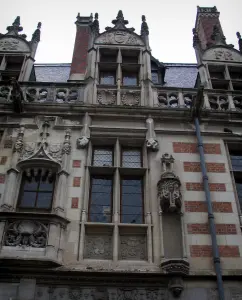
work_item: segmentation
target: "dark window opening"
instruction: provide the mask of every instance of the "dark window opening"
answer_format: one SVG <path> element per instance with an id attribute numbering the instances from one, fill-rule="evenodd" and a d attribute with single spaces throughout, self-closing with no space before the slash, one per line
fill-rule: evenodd
<path id="1" fill-rule="evenodd" d="M 138 84 L 138 75 L 137 73 L 129 72 L 123 72 L 123 85 L 126 86 L 137 86 Z"/>
<path id="2" fill-rule="evenodd" d="M 131 168 L 140 168 L 142 165 L 142 159 L 141 155 L 142 153 L 141 149 L 135 149 L 129 148 L 131 149 L 122 149 L 122 167 Z"/>
<path id="3" fill-rule="evenodd" d="M 154 84 L 158 84 L 159 82 L 158 72 L 156 71 L 152 71 L 151 73 L 152 77 L 152 81 Z"/>
<path id="4" fill-rule="evenodd" d="M 92 165 L 95 166 L 112 166 L 113 164 L 113 149 L 111 148 L 94 148 L 93 152 Z"/>
<path id="5" fill-rule="evenodd" d="M 106 177 L 92 177 L 91 180 L 91 187 L 89 203 L 89 221 L 92 222 L 110 223 L 111 222 L 112 214 L 112 187 L 113 183 L 112 178 Z"/>
<path id="6" fill-rule="evenodd" d="M 100 71 L 100 84 L 107 85 L 115 85 L 116 83 L 116 72 L 114 71 Z"/>
<path id="7" fill-rule="evenodd" d="M 55 177 L 52 173 L 46 170 L 47 171 L 36 170 L 38 171 L 32 170 L 30 174 L 26 172 L 23 173 L 22 183 L 19 201 L 19 208 L 32 209 L 37 209 L 50 210 L 52 205 L 53 193 L 54 189 Z"/>
<path id="8" fill-rule="evenodd" d="M 121 179 L 121 222 L 124 223 L 128 223 L 139 224 L 143 223 L 143 186 L 142 179 L 138 178 L 125 178 Z"/>

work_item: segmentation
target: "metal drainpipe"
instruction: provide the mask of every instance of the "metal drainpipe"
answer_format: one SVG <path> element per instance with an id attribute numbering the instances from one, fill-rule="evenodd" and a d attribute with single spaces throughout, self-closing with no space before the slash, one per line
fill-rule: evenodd
<path id="1" fill-rule="evenodd" d="M 206 166 L 205 162 L 204 149 L 203 140 L 201 134 L 200 128 L 199 117 L 203 103 L 203 86 L 198 91 L 194 107 L 192 109 L 195 126 L 196 131 L 196 135 L 198 143 L 198 148 L 200 156 L 200 163 L 202 172 L 204 189 L 208 212 L 208 219 L 212 244 L 212 250 L 214 266 L 216 274 L 219 300 L 224 300 L 224 291 L 220 259 L 219 251 L 217 242 L 216 231 L 213 212 L 210 192 Z"/>

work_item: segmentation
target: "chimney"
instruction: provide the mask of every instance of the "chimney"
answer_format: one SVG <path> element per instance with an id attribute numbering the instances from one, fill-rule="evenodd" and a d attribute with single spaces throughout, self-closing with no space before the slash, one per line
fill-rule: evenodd
<path id="1" fill-rule="evenodd" d="M 209 46 L 216 44 L 216 42 L 214 38 L 213 39 L 214 28 L 218 28 L 216 29 L 219 30 L 221 36 L 223 36 L 223 33 L 219 18 L 220 13 L 217 10 L 216 6 L 212 7 L 199 7 L 198 5 L 197 9 L 197 13 L 195 27 L 198 37 L 200 41 L 202 50 L 206 50 Z"/>
<path id="2" fill-rule="evenodd" d="M 78 12 L 77 21 L 75 22 L 76 26 L 76 36 L 74 48 L 72 61 L 71 65 L 70 76 L 69 80 L 72 81 L 76 81 L 83 80 L 85 76 L 87 65 L 87 60 L 89 41 L 91 30 L 90 26 L 92 23 L 92 15 L 87 17 L 80 16 Z"/>

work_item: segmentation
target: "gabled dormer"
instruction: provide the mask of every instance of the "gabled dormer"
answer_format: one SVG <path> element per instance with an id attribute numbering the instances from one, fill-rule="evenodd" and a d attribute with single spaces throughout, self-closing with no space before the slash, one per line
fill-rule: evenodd
<path id="1" fill-rule="evenodd" d="M 200 80 L 203 85 L 207 88 L 212 89 L 238 91 L 242 91 L 242 56 L 241 52 L 235 49 L 233 45 L 227 44 L 219 19 L 219 13 L 216 7 L 209 8 L 202 7 L 198 7 L 195 27 L 193 30 L 193 44 L 196 54 L 198 65 Z M 241 39 L 238 32 L 239 44 L 241 46 Z"/>
<path id="2" fill-rule="evenodd" d="M 7 34 L 0 34 L 0 80 L 9 81 L 12 77 L 19 81 L 25 81 L 34 80 L 33 69 L 34 59 L 39 41 L 40 41 L 40 33 L 41 23 L 38 23 L 37 28 L 32 36 L 31 42 L 26 40 L 27 36 L 19 33 L 24 29 L 20 24 L 20 17 L 18 16 L 14 21 L 11 26 L 7 27 Z"/>

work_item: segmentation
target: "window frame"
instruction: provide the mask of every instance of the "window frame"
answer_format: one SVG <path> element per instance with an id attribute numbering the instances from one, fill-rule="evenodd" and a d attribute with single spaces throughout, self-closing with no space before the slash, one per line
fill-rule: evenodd
<path id="1" fill-rule="evenodd" d="M 113 176 L 109 175 L 90 175 L 90 185 L 89 189 L 88 206 L 88 210 L 87 221 L 92 223 L 107 224 L 112 223 L 113 219 L 113 203 L 114 197 L 113 193 L 114 189 L 113 184 L 114 186 L 114 180 Z M 104 222 L 94 221 L 90 220 L 90 218 L 91 212 L 90 214 L 91 202 L 92 191 L 93 183 L 92 185 L 93 179 L 110 179 L 112 183 L 111 184 L 111 188 L 110 211 L 110 222 Z"/>
<path id="2" fill-rule="evenodd" d="M 99 84 L 102 85 L 108 86 L 112 85 L 112 86 L 117 84 L 117 74 L 115 73 L 118 73 L 114 70 L 100 70 L 99 73 Z M 101 82 L 102 80 L 102 73 L 107 73 L 105 74 L 109 73 L 113 73 L 114 77 L 114 82 L 112 83 L 106 83 L 108 84 Z"/>
<path id="3" fill-rule="evenodd" d="M 92 153 L 91 166 L 96 167 L 113 167 L 114 165 L 114 148 L 111 146 L 97 146 L 99 145 L 95 146 L 95 144 L 92 148 Z M 111 166 L 105 166 L 101 165 L 103 166 L 94 165 L 95 150 L 98 150 L 96 149 L 105 150 L 110 150 L 112 153 L 112 162 Z"/>
<path id="4" fill-rule="evenodd" d="M 132 86 L 130 87 L 134 86 L 133 87 L 139 86 L 139 76 L 138 72 L 132 71 L 130 71 L 122 70 L 122 86 L 127 87 Z M 131 84 L 133 85 L 129 84 L 131 85 L 124 84 L 124 80 L 125 74 L 131 74 L 135 75 L 136 79 L 136 84 Z"/>
<path id="5" fill-rule="evenodd" d="M 143 176 L 137 176 L 127 175 L 123 175 L 125 176 L 120 176 L 120 180 L 119 184 L 120 186 L 120 223 L 123 224 L 134 224 L 138 225 L 145 224 L 145 216 L 144 218 L 145 212 L 145 208 L 144 191 L 144 180 Z M 142 212 L 142 216 L 141 217 L 142 221 L 141 223 L 137 223 L 123 222 L 122 219 L 122 209 L 123 201 L 122 184 L 123 180 L 140 180 L 141 182 L 141 192 Z"/>
<path id="6" fill-rule="evenodd" d="M 143 152 L 141 147 L 125 147 L 121 146 L 121 150 L 120 165 L 122 168 L 127 168 L 134 169 L 143 168 Z M 140 156 L 140 166 L 138 167 L 129 167 L 123 166 L 123 153 L 126 151 L 130 151 L 132 150 L 139 150 Z"/>
<path id="7" fill-rule="evenodd" d="M 39 189 L 32 191 L 36 193 L 36 196 L 35 203 L 34 207 L 27 207 L 21 206 L 21 201 L 23 197 L 24 193 L 24 186 L 26 181 L 24 179 L 28 177 L 24 174 L 25 172 L 24 170 L 20 179 L 20 185 L 18 194 L 17 205 L 17 209 L 20 211 L 35 211 L 42 212 L 40 211 L 50 212 L 52 209 L 54 201 L 55 192 L 57 181 L 57 176 L 55 173 L 54 178 L 53 187 L 51 193 L 51 203 L 50 207 L 46 208 L 42 207 L 40 208 L 36 207 L 36 205 L 38 202 L 38 197 L 39 193 L 45 193 L 49 191 L 39 191 L 40 179 L 38 183 L 38 188 Z M 33 176 L 30 177 L 33 178 Z"/>

